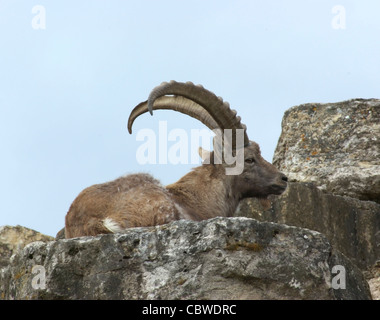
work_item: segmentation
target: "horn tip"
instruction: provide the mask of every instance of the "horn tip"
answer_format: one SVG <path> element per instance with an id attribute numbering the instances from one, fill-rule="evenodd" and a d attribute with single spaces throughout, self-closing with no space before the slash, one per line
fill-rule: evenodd
<path id="1" fill-rule="evenodd" d="M 148 110 L 151 116 L 152 114 L 153 116 L 153 101 L 152 100 L 148 100 Z"/>
<path id="2" fill-rule="evenodd" d="M 127 129 L 130 135 L 131 133 L 132 135 L 132 122 L 131 124 L 129 120 L 127 126 Z"/>

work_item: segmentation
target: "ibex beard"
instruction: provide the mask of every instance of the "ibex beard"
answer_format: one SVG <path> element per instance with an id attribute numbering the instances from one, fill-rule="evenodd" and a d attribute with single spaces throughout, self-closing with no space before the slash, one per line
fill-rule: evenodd
<path id="1" fill-rule="evenodd" d="M 199 120 L 210 129 L 219 132 L 214 141 L 214 151 L 208 152 L 200 148 L 199 152 L 203 160 L 202 165 L 197 167 L 176 182 L 165 187 L 150 175 L 143 173 L 128 175 L 107 183 L 94 185 L 82 191 L 71 205 L 65 220 L 65 238 L 121 232 L 127 228 L 165 224 L 180 219 L 188 219 L 198 221 L 220 216 L 228 217 L 233 215 L 240 201 L 248 197 L 265 198 L 272 194 L 279 195 L 287 188 L 287 177 L 276 169 L 273 165 L 262 158 L 258 144 L 248 139 L 245 126 L 241 122 L 235 111 L 230 109 L 229 104 L 201 86 L 196 86 L 190 82 L 184 83 L 172 81 L 163 83 L 152 90 L 147 101 L 141 103 L 132 110 L 128 122 L 128 129 L 131 134 L 133 121 L 143 113 L 161 109 L 176 110 Z"/>

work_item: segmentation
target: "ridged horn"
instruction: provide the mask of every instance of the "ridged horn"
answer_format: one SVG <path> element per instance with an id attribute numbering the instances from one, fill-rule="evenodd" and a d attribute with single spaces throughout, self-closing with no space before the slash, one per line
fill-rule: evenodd
<path id="1" fill-rule="evenodd" d="M 211 130 L 219 128 L 217 123 L 203 107 L 193 101 L 181 96 L 163 96 L 156 99 L 153 106 L 153 110 L 171 110 L 183 113 L 202 122 L 205 125 Z M 132 134 L 132 126 L 136 118 L 141 115 L 149 111 L 148 108 L 148 100 L 137 105 L 132 111 L 129 117 L 128 122 L 128 132 Z"/>
<path id="2" fill-rule="evenodd" d="M 178 111 L 189 115 L 199 120 L 210 128 L 215 130 L 215 123 L 219 129 L 244 129 L 244 147 L 250 143 L 246 131 L 246 126 L 240 122 L 240 117 L 236 116 L 236 111 L 230 109 L 228 102 L 224 102 L 222 98 L 218 97 L 213 93 L 200 85 L 197 86 L 190 82 L 183 83 L 174 81 L 164 82 L 152 90 L 147 101 L 147 109 L 152 114 L 155 109 L 164 109 L 154 105 L 157 102 L 163 105 L 164 101 L 179 102 L 179 105 L 171 105 L 166 108 Z M 130 117 L 131 123 L 128 120 L 128 130 L 130 131 L 133 122 L 139 114 L 146 112 L 145 102 L 136 107 L 132 112 Z M 160 100 L 163 102 L 158 102 L 160 98 L 168 95 L 174 95 L 171 100 Z M 232 143 L 235 145 L 235 134 L 233 131 Z M 196 104 L 191 104 L 191 108 L 185 106 L 186 104 L 190 105 L 190 101 Z"/>

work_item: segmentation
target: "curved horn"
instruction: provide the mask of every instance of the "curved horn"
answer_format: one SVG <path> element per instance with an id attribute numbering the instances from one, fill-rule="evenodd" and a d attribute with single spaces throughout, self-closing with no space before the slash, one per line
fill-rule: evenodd
<path id="1" fill-rule="evenodd" d="M 212 130 L 218 128 L 219 128 L 217 123 L 203 107 L 193 101 L 183 97 L 179 96 L 164 96 L 156 99 L 153 106 L 153 110 L 172 110 L 180 112 L 190 116 L 200 121 L 210 129 Z M 132 111 L 129 117 L 128 122 L 128 132 L 132 134 L 132 127 L 133 123 L 137 117 L 149 111 L 148 108 L 148 101 L 145 101 L 136 106 Z"/>
<path id="2" fill-rule="evenodd" d="M 213 93 L 200 85 L 197 86 L 190 82 L 184 83 L 171 81 L 169 82 L 164 82 L 152 90 L 149 96 L 147 104 L 149 112 L 153 115 L 153 110 L 158 108 L 154 106 L 155 102 L 160 98 L 167 95 L 174 95 L 173 99 L 181 97 L 186 99 L 181 102 L 181 107 L 185 101 L 186 103 L 190 100 L 198 106 L 192 109 L 197 115 L 199 111 L 202 115 L 198 117 L 193 113 L 189 114 L 187 108 L 179 108 L 173 105 L 170 109 L 179 111 L 190 115 L 200 120 L 205 118 L 204 113 L 199 110 L 205 110 L 210 117 L 216 123 L 218 128 L 223 129 L 244 129 L 244 147 L 250 143 L 246 131 L 246 126 L 240 122 L 241 118 L 236 115 L 236 110 L 231 110 L 228 102 L 224 102 L 222 98 L 218 97 Z M 233 138 L 232 143 L 235 144 L 236 130 L 233 134 Z M 133 110 L 137 110 L 138 106 Z M 208 119 L 206 123 L 210 123 Z"/>

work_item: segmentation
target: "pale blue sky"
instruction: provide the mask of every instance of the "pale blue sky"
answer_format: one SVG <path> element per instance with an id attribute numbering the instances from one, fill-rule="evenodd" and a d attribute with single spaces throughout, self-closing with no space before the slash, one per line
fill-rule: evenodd
<path id="1" fill-rule="evenodd" d="M 64 217 L 71 203 L 81 190 L 90 185 L 108 181 L 130 172 L 149 171 L 165 184 L 175 182 L 195 165 L 138 165 L 135 153 L 141 142 L 136 141 L 136 132 L 144 127 L 158 130 L 159 120 L 167 120 L 169 129 L 180 128 L 204 128 L 198 122 L 178 113 L 165 111 L 155 112 L 154 116 L 145 115 L 136 120 L 133 135 L 127 134 L 126 123 L 131 109 L 141 101 L 146 100 L 151 89 L 163 81 L 173 80 L 200 83 L 229 102 L 248 127 L 249 137 L 260 144 L 265 158 L 271 161 L 281 130 L 281 121 L 284 111 L 295 105 L 310 102 L 334 102 L 354 98 L 380 98 L 380 1 L 282 0 L 229 0 L 176 1 L 172 0 L 106 1 L 30 1 L 0 0 L 0 127 L 1 155 L 0 159 L 1 195 L 0 225 L 22 225 L 53 236 L 64 226 Z M 32 7 L 42 5 L 46 11 L 46 29 L 37 30 L 32 27 Z M 331 8 L 340 4 L 345 10 L 345 29 L 335 29 L 332 24 L 335 15 Z"/>

